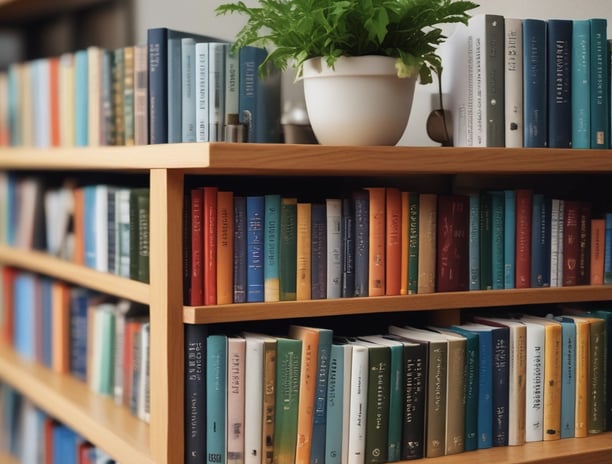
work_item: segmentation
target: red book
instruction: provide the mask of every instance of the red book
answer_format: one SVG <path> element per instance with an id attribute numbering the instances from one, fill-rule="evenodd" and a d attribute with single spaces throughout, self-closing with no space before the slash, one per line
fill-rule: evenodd
<path id="1" fill-rule="evenodd" d="M 191 190 L 190 194 L 191 210 L 191 261 L 190 284 L 190 295 L 189 304 L 193 306 L 200 306 L 204 304 L 203 291 L 203 261 L 202 257 L 203 235 L 203 191 L 198 188 Z"/>
<path id="2" fill-rule="evenodd" d="M 217 305 L 217 199 L 218 187 L 203 187 L 203 253 L 203 265 L 204 271 L 203 275 L 204 279 L 204 305 Z"/>
<path id="3" fill-rule="evenodd" d="M 578 275 L 577 279 L 578 285 L 588 285 L 590 282 L 590 248 L 589 250 L 591 219 L 591 205 L 587 202 L 581 202 L 579 212 L 578 234 L 579 239 L 578 243 L 579 247 L 578 262 Z"/>
<path id="4" fill-rule="evenodd" d="M 2 322 L 2 342 L 9 346 L 13 346 L 14 334 L 14 303 L 13 284 L 17 273 L 16 269 L 9 267 L 2 267 L 2 287 L 3 285 L 2 301 L 4 312 Z"/>
<path id="5" fill-rule="evenodd" d="M 532 218 L 532 191 L 527 189 L 518 189 L 516 192 L 516 234 L 515 261 L 516 265 L 515 276 L 515 288 L 529 288 L 531 285 L 531 240 Z"/>
<path id="6" fill-rule="evenodd" d="M 437 266 L 436 283 L 438 292 L 464 291 L 469 289 L 469 237 L 468 233 L 469 215 L 469 197 L 462 195 L 440 195 L 438 199 L 437 222 Z"/>
<path id="7" fill-rule="evenodd" d="M 573 286 L 578 285 L 578 270 L 580 249 L 579 241 L 580 201 L 565 201 L 564 217 L 563 252 L 562 286 Z"/>
<path id="8" fill-rule="evenodd" d="M 386 211 L 385 218 L 386 222 L 385 237 L 385 261 L 386 271 L 385 273 L 386 295 L 400 295 L 402 271 L 401 269 L 402 259 L 402 203 L 400 190 L 396 188 L 386 188 Z"/>
<path id="9" fill-rule="evenodd" d="M 590 245 L 590 285 L 603 285 L 604 281 L 604 246 L 605 224 L 605 220 L 600 218 L 591 220 Z"/>

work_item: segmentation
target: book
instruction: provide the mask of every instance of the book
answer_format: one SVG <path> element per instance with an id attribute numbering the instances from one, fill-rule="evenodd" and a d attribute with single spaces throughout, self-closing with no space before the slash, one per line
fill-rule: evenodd
<path id="1" fill-rule="evenodd" d="M 340 298 L 342 295 L 342 199 L 338 198 L 328 198 L 325 200 L 326 206 L 326 241 L 327 245 L 326 262 L 326 293 L 328 299 L 335 298 Z"/>
<path id="2" fill-rule="evenodd" d="M 384 296 L 386 286 L 385 279 L 385 228 L 386 192 L 384 187 L 371 187 L 367 189 L 369 196 L 369 265 L 368 274 L 369 278 L 368 291 L 368 296 Z"/>
<path id="3" fill-rule="evenodd" d="M 75 146 L 88 146 L 88 106 L 89 102 L 88 87 L 88 54 L 86 49 L 79 49 L 74 54 L 74 61 L 75 83 L 74 91 L 75 105 Z"/>
<path id="4" fill-rule="evenodd" d="M 544 363 L 545 331 L 543 326 L 527 320 L 523 322 L 526 326 L 527 339 L 526 350 L 526 406 L 525 425 L 526 423 L 525 438 L 526 442 L 543 441 L 544 397 Z"/>
<path id="5" fill-rule="evenodd" d="M 548 146 L 552 148 L 568 148 L 572 146 L 572 100 L 571 96 L 572 84 L 571 75 L 572 71 L 573 29 L 573 21 L 569 19 L 548 19 L 547 24 L 547 60 L 548 118 Z"/>
<path id="6" fill-rule="evenodd" d="M 342 198 L 342 222 L 341 226 L 342 242 L 341 256 L 342 262 L 342 274 L 341 297 L 353 297 L 355 293 L 355 214 L 353 200 L 349 195 Z"/>
<path id="7" fill-rule="evenodd" d="M 460 291 L 466 291 L 469 287 L 469 276 L 468 272 L 469 256 L 468 228 L 469 216 L 469 197 L 462 195 L 440 195 L 438 199 L 437 218 L 437 256 L 436 277 L 437 291 L 441 292 Z"/>
<path id="8" fill-rule="evenodd" d="M 547 123 L 547 87 L 546 74 L 547 52 L 546 43 L 547 25 L 546 20 L 527 18 L 523 20 L 523 106 L 524 122 L 523 147 L 546 147 L 548 142 Z"/>
<path id="9" fill-rule="evenodd" d="M 297 207 L 296 267 L 296 300 L 311 300 L 312 276 L 312 250 L 311 246 L 312 222 L 312 207 L 311 203 L 298 202 Z"/>
<path id="10" fill-rule="evenodd" d="M 148 143 L 148 128 L 149 124 L 148 117 L 148 75 L 147 71 L 148 65 L 147 54 L 148 52 L 146 44 L 139 44 L 134 46 L 134 143 L 137 145 L 144 145 Z"/>
<path id="11" fill-rule="evenodd" d="M 113 145 L 125 145 L 125 118 L 124 112 L 125 108 L 124 101 L 124 75 L 125 65 L 124 48 L 120 47 L 112 50 L 111 57 L 111 104 L 112 110 L 111 139 Z M 78 120 L 78 112 L 74 115 Z"/>
<path id="12" fill-rule="evenodd" d="M 245 395 L 246 385 L 246 340 L 240 336 L 228 336 L 227 341 L 227 377 L 226 384 L 227 388 L 226 437 L 226 445 L 227 463 L 243 463 L 245 459 L 245 403 L 246 399 Z"/>
<path id="13" fill-rule="evenodd" d="M 590 18 L 590 92 L 591 144 L 590 148 L 595 149 L 608 149 L 610 144 L 609 139 L 610 130 L 609 123 L 610 113 L 608 109 L 609 99 L 607 90 L 609 89 L 608 64 L 609 60 L 607 46 L 607 20 L 604 18 Z"/>
<path id="14" fill-rule="evenodd" d="M 489 290 L 493 288 L 493 263 L 492 259 L 493 245 L 493 221 L 492 202 L 493 200 L 491 191 L 480 191 L 479 212 L 479 224 L 480 232 L 479 255 L 480 287 L 481 290 Z"/>
<path id="15" fill-rule="evenodd" d="M 247 226 L 246 217 L 247 213 L 246 202 L 246 197 L 241 195 L 234 195 L 234 202 L 233 216 L 234 220 L 234 241 L 233 264 L 233 303 L 242 303 L 246 302 L 247 292 Z"/>
<path id="16" fill-rule="evenodd" d="M 297 198 L 282 197 L 280 202 L 279 247 L 279 297 L 281 301 L 292 301 L 296 299 L 297 243 Z"/>
<path id="17" fill-rule="evenodd" d="M 348 450 L 349 412 L 351 367 L 352 361 L 352 346 L 348 344 L 340 344 L 332 341 L 329 363 L 329 373 L 327 385 L 327 396 L 325 442 L 325 463 L 340 464 L 343 458 L 347 456 Z"/>
<path id="18" fill-rule="evenodd" d="M 437 231 L 437 194 L 430 194 L 420 193 L 418 211 L 419 216 L 418 227 L 418 272 L 417 293 L 434 293 L 436 286 L 435 280 L 436 256 L 436 247 L 430 246 L 436 241 Z"/>
<path id="19" fill-rule="evenodd" d="M 135 78 L 134 45 L 123 47 L 123 83 L 122 87 L 123 93 L 123 99 L 122 97 L 123 107 L 122 111 L 123 117 L 123 141 L 125 145 L 135 145 L 134 120 L 134 82 Z"/>
<path id="20" fill-rule="evenodd" d="M 181 56 L 181 96 L 182 100 L 181 105 L 182 112 L 181 116 L 182 128 L 181 142 L 194 142 L 197 140 L 196 133 L 196 46 L 195 48 L 196 40 L 192 37 L 183 37 L 180 44 Z"/>
<path id="21" fill-rule="evenodd" d="M 265 259 L 263 268 L 264 272 L 264 301 L 271 302 L 280 300 L 279 257 L 280 235 L 281 203 L 281 198 L 280 194 L 268 194 L 264 196 L 264 253 Z"/>
<path id="22" fill-rule="evenodd" d="M 209 113 L 209 95 L 208 91 L 209 87 L 209 42 L 197 42 L 195 46 L 195 112 L 196 136 L 196 142 L 206 142 L 210 140 Z"/>
<path id="23" fill-rule="evenodd" d="M 401 269 L 402 247 L 402 237 L 401 233 L 402 219 L 402 211 L 401 194 L 399 188 L 387 187 L 386 189 L 385 210 L 385 269 L 385 295 L 400 295 L 402 271 Z"/>
<path id="24" fill-rule="evenodd" d="M 226 443 L 227 383 L 227 350 L 228 336 L 219 334 L 211 334 L 206 337 L 206 361 L 205 365 L 206 373 L 205 381 L 206 401 L 206 463 L 226 463 Z"/>
<path id="25" fill-rule="evenodd" d="M 515 264 L 516 272 L 515 282 L 516 288 L 529 288 L 531 284 L 531 259 L 532 207 L 532 191 L 527 189 L 516 189 L 516 246 L 515 250 L 516 254 Z"/>
<path id="26" fill-rule="evenodd" d="M 564 221 L 563 257 L 563 273 L 562 286 L 571 286 L 578 285 L 578 270 L 579 248 L 579 217 L 580 203 L 577 201 L 572 201 L 566 200 L 564 203 Z"/>
<path id="27" fill-rule="evenodd" d="M 409 192 L 405 191 L 400 191 L 400 206 L 401 210 L 400 223 L 401 244 L 400 247 L 400 294 L 404 295 L 408 294 L 409 257 L 409 197 Z"/>
<path id="28" fill-rule="evenodd" d="M 214 186 L 206 186 L 202 188 L 203 192 L 202 209 L 203 223 L 202 221 L 203 233 L 202 257 L 203 265 L 203 296 L 205 305 L 213 305 L 217 304 L 217 243 L 218 235 L 217 212 L 217 202 L 218 188 Z"/>
<path id="29" fill-rule="evenodd" d="M 203 206 L 203 190 L 199 188 L 191 188 L 189 197 L 190 203 L 190 222 L 189 220 L 190 230 L 189 237 L 190 241 L 189 245 L 191 261 L 189 266 L 190 272 L 190 291 L 188 303 L 193 306 L 204 305 L 204 292 L 203 283 L 204 279 L 203 256 L 203 245 L 204 241 L 203 234 L 204 229 L 203 224 L 204 213 Z"/>
<path id="30" fill-rule="evenodd" d="M 551 269 L 550 264 L 551 260 L 550 255 L 551 246 L 550 242 L 551 238 L 551 222 L 552 206 L 551 199 L 543 194 L 534 193 L 532 197 L 531 246 L 531 287 L 546 287 L 550 286 L 550 275 Z"/>
<path id="31" fill-rule="evenodd" d="M 327 244 L 326 205 L 322 203 L 313 203 L 311 207 L 311 299 L 323 299 L 327 298 Z"/>
<path id="32" fill-rule="evenodd" d="M 469 227 L 468 231 L 469 236 L 468 241 L 469 263 L 469 290 L 480 290 L 480 240 L 480 194 L 476 192 L 472 192 L 468 194 L 469 198 Z"/>
<path id="33" fill-rule="evenodd" d="M 130 278 L 147 283 L 149 282 L 149 188 L 137 188 L 130 190 Z"/>
<path id="34" fill-rule="evenodd" d="M 368 351 L 366 347 L 353 343 L 353 338 L 347 336 L 343 342 L 352 344 L 351 370 L 350 379 L 348 425 L 348 438 L 346 448 L 346 455 L 349 462 L 365 463 L 366 429 L 368 384 L 367 380 L 368 376 Z"/>
<path id="35" fill-rule="evenodd" d="M 500 190 L 494 190 L 489 192 L 491 199 L 491 289 L 503 289 L 505 285 L 505 227 L 505 192 Z"/>
<path id="36" fill-rule="evenodd" d="M 575 413 L 576 391 L 576 326 L 572 321 L 565 320 L 561 317 L 554 318 L 560 322 L 562 333 L 562 342 L 561 389 L 561 421 L 560 438 L 573 438 L 575 430 Z"/>
<path id="37" fill-rule="evenodd" d="M 590 48 L 590 21 L 587 19 L 574 19 L 572 30 L 571 71 L 571 113 L 572 117 L 571 122 L 571 136 L 572 148 L 578 148 L 585 149 L 590 148 L 590 141 L 591 133 L 590 129 L 591 123 L 590 106 L 591 102 L 590 97 L 590 63 L 591 59 Z"/>
<path id="38" fill-rule="evenodd" d="M 504 192 L 504 252 L 504 289 L 511 289 L 515 287 L 515 266 L 516 232 L 516 197 L 514 189 L 506 189 Z"/>
<path id="39" fill-rule="evenodd" d="M 217 297 L 217 304 L 229 304 L 233 303 L 233 268 L 234 246 L 234 225 L 233 192 L 229 191 L 217 191 L 217 267 L 216 269 L 217 283 L 216 293 Z"/>
<path id="40" fill-rule="evenodd" d="M 505 147 L 523 147 L 523 45 L 522 20 L 518 18 L 514 18 L 504 17 L 504 31 L 505 35 L 504 50 L 504 58 L 505 124 Z"/>
<path id="41" fill-rule="evenodd" d="M 225 59 L 227 52 L 228 44 L 217 42 L 209 42 L 209 64 L 208 68 L 209 72 L 208 93 L 209 115 L 209 137 L 210 141 L 224 141 L 224 122 L 223 120 L 225 112 Z"/>
<path id="42" fill-rule="evenodd" d="M 359 190 L 352 193 L 355 218 L 355 279 L 354 296 L 359 297 L 368 296 L 369 280 L 369 197 L 366 191 Z"/>
<path id="43" fill-rule="evenodd" d="M 264 301 L 264 260 L 263 255 L 264 235 L 264 214 L 265 200 L 263 196 L 256 195 L 256 196 L 249 195 L 246 199 L 246 214 L 245 218 L 246 234 L 246 302 L 260 302 Z"/>
<path id="44" fill-rule="evenodd" d="M 317 355 L 317 374 L 315 390 L 312 432 L 312 437 L 310 463 L 321 464 L 325 462 L 327 427 L 327 403 L 328 384 L 330 376 L 330 363 L 331 351 L 333 340 L 333 331 L 330 329 L 319 328 L 319 339 Z"/>

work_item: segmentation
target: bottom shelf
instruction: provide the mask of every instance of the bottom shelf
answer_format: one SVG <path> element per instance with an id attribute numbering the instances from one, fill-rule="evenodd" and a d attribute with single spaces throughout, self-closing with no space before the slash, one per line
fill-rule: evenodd
<path id="1" fill-rule="evenodd" d="M 593 464 L 609 464 L 612 460 L 612 431 L 583 438 L 569 439 L 543 442 L 534 442 L 519 446 L 512 446 L 487 449 L 467 452 L 455 455 L 436 458 L 428 458 L 424 461 L 428 464 L 473 464 L 478 463 L 513 464 L 517 463 L 528 464 L 564 464 L 578 462 Z"/>
<path id="2" fill-rule="evenodd" d="M 93 393 L 85 383 L 75 378 L 57 374 L 46 368 L 37 364 L 23 359 L 10 348 L 0 345 L 0 379 L 10 385 L 51 416 L 75 430 L 89 441 L 104 450 L 119 462 L 132 463 L 152 463 L 149 444 L 149 425 L 131 415 L 127 409 L 116 405 L 112 399 Z"/>

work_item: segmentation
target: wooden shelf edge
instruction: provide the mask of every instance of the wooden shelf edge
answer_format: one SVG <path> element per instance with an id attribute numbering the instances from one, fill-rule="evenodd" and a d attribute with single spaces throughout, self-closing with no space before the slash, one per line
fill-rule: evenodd
<path id="1" fill-rule="evenodd" d="M 116 405 L 112 399 L 93 393 L 85 383 L 75 378 L 58 374 L 33 362 L 29 362 L 21 358 L 11 349 L 5 346 L 0 346 L 0 378 L 27 397 L 35 404 L 50 415 L 73 429 L 95 445 L 99 447 L 121 462 L 152 463 L 149 445 L 149 425 L 131 415 L 126 408 Z"/>
<path id="2" fill-rule="evenodd" d="M 7 452 L 2 450 L 0 450 L 0 463 L 5 464 L 19 464 L 19 460 L 15 457 Z"/>
<path id="3" fill-rule="evenodd" d="M 57 258 L 40 251 L 22 250 L 16 249 L 0 243 L 0 263 L 53 277 L 67 282 L 140 303 L 149 304 L 149 285 L 141 282 L 98 271 Z"/>
<path id="4" fill-rule="evenodd" d="M 519 446 L 500 447 L 471 451 L 455 455 L 436 458 L 427 458 L 427 464 L 468 464 L 481 463 L 514 464 L 518 463 L 527 464 L 565 464 L 569 462 L 581 462 L 591 464 L 609 464 L 612 453 L 612 433 L 608 432 L 581 438 L 572 438 L 550 441 L 534 442 Z"/>
<path id="5" fill-rule="evenodd" d="M 463 309 L 525 305 L 582 302 L 612 300 L 612 286 L 579 286 L 555 288 L 536 288 L 438 293 L 397 296 L 352 298 L 264 303 L 251 303 L 197 307 L 193 306 L 185 306 L 183 310 L 183 322 L 193 324 L 278 319 L 286 319 L 298 317 L 311 317 L 408 311 Z"/>

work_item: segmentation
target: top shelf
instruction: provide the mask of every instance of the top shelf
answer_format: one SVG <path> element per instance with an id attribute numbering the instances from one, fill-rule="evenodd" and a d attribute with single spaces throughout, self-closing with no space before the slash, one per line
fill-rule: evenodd
<path id="1" fill-rule="evenodd" d="M 123 171 L 143 172 L 152 169 L 166 169 L 187 170 L 191 173 L 244 175 L 391 176 L 407 174 L 556 174 L 612 172 L 612 150 L 586 150 L 531 148 L 452 148 L 430 147 L 353 147 L 310 145 L 206 143 L 182 143 L 138 146 L 39 149 L 35 148 L 0 148 L 0 169 L 35 169 Z"/>
<path id="2" fill-rule="evenodd" d="M 108 2 L 108 0 L 56 0 L 52 1 L 48 0 L 0 0 L 0 25 L 14 25 L 18 23 L 23 23 L 54 15 L 95 5 Z"/>

